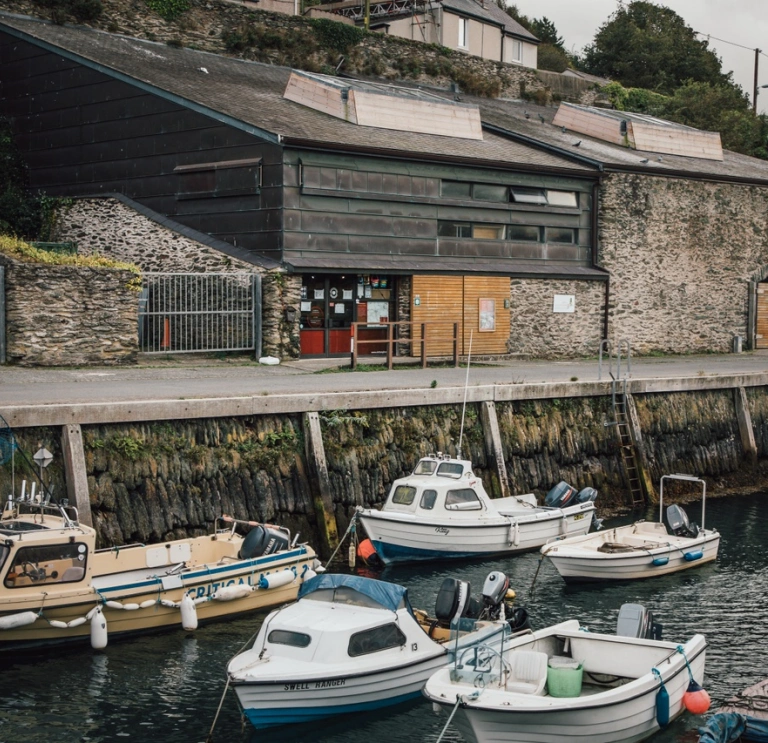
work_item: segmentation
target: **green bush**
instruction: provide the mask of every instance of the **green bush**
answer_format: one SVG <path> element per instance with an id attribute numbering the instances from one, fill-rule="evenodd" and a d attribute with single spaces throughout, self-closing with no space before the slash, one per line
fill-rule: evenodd
<path id="1" fill-rule="evenodd" d="M 322 18 L 310 19 L 310 23 L 321 45 L 342 54 L 346 54 L 350 48 L 361 42 L 365 35 L 365 31 L 354 26 Z"/>
<path id="2" fill-rule="evenodd" d="M 173 21 L 189 9 L 189 0 L 145 0 L 148 7 L 162 17 L 165 21 Z"/>

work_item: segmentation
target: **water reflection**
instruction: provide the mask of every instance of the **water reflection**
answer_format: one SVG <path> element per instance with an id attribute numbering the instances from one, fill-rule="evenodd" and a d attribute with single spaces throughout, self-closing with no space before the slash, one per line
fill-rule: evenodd
<path id="1" fill-rule="evenodd" d="M 761 494 L 708 500 L 706 521 L 723 534 L 718 561 L 683 573 L 640 582 L 566 587 L 556 570 L 536 553 L 495 561 L 404 566 L 367 574 L 409 586 L 412 604 L 432 610 L 442 579 L 450 575 L 469 581 L 476 596 L 490 570 L 505 571 L 536 628 L 574 616 L 594 630 L 613 632 L 622 602 L 644 603 L 663 626 L 665 639 L 683 640 L 698 631 L 708 639 L 706 685 L 715 706 L 733 694 L 768 675 L 768 629 L 763 621 L 765 597 L 768 593 L 768 560 L 763 537 L 768 526 L 768 498 Z M 104 652 L 59 650 L 36 656 L 3 658 L 0 679 L 0 743 L 113 743 L 125 739 L 194 743 L 206 741 L 224 690 L 226 662 L 258 628 L 264 614 L 201 628 L 193 638 L 178 630 L 109 645 Z M 361 743 L 391 743 L 436 742 L 447 718 L 435 715 L 427 703 L 420 701 L 372 714 L 359 715 L 325 724 L 254 733 L 242 720 L 231 690 L 225 698 L 212 736 L 215 743 Z M 654 737 L 653 743 L 694 743 L 701 718 L 685 716 Z M 442 741 L 460 743 L 461 737 L 449 727 Z M 700 505 L 685 506 L 693 520 L 700 521 Z M 656 520 L 657 510 L 647 516 Z"/>

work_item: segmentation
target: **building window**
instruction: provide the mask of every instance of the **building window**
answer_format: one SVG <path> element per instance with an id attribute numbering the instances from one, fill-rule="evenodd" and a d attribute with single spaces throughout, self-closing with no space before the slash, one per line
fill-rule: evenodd
<path id="1" fill-rule="evenodd" d="M 473 185 L 473 198 L 479 200 L 499 202 L 503 203 L 508 201 L 508 187 L 502 185 L 482 184 L 478 183 Z"/>
<path id="2" fill-rule="evenodd" d="M 510 241 L 521 242 L 540 242 L 541 238 L 542 228 L 537 226 L 521 225 L 508 225 L 506 239 Z"/>
<path id="3" fill-rule="evenodd" d="M 174 169 L 178 176 L 178 184 L 177 197 L 182 199 L 187 198 L 201 198 L 259 194 L 261 185 L 261 160 L 228 161 L 178 166 Z"/>
<path id="4" fill-rule="evenodd" d="M 453 181 L 445 180 L 441 182 L 441 192 L 443 197 L 459 199 L 467 199 L 471 198 L 471 188 L 472 184 L 467 182 Z"/>
<path id="5" fill-rule="evenodd" d="M 504 239 L 504 235 L 505 229 L 503 225 L 472 224 L 472 236 L 474 239 L 497 240 Z"/>
<path id="6" fill-rule="evenodd" d="M 512 39 L 511 45 L 512 55 L 512 61 L 515 62 L 521 63 L 523 59 L 523 46 L 522 42 L 518 40 Z"/>
<path id="7" fill-rule="evenodd" d="M 547 241 L 554 243 L 574 244 L 577 242 L 576 237 L 576 230 L 569 228 L 547 228 Z"/>
<path id="8" fill-rule="evenodd" d="M 554 206 L 578 207 L 578 201 L 576 192 L 569 191 L 547 190 L 546 192 L 546 196 L 548 204 Z"/>
<path id="9" fill-rule="evenodd" d="M 459 18 L 458 23 L 458 48 L 468 48 L 468 39 L 469 23 L 468 19 Z"/>
<path id="10" fill-rule="evenodd" d="M 438 221 L 438 237 L 469 238 L 472 236 L 472 224 L 465 222 L 460 222 Z"/>
<path id="11" fill-rule="evenodd" d="M 539 205 L 548 205 L 546 193 L 543 189 L 529 188 L 515 186 L 510 188 L 510 202 Z"/>

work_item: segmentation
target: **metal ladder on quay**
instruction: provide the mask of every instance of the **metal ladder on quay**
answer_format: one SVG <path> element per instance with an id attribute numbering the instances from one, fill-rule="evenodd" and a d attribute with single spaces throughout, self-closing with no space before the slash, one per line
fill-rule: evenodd
<path id="1" fill-rule="evenodd" d="M 627 406 L 627 383 L 631 368 L 631 348 L 628 340 L 619 341 L 615 358 L 616 368 L 615 375 L 613 369 L 613 358 L 610 341 L 605 340 L 601 343 L 600 356 L 599 379 L 602 375 L 602 354 L 604 347 L 608 351 L 610 363 L 613 420 L 606 422 L 605 426 L 616 426 L 619 440 L 619 449 L 624 470 L 626 483 L 629 491 L 632 510 L 638 509 L 645 506 L 646 500 L 642 482 L 637 448 L 632 436 Z M 622 371 L 621 353 L 622 348 L 626 348 L 626 370 Z"/>

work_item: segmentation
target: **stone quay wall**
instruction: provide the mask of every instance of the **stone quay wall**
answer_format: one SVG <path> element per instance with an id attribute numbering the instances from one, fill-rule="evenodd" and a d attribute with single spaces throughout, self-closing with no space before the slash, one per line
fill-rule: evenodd
<path id="1" fill-rule="evenodd" d="M 24 366 L 123 365 L 136 363 L 138 352 L 138 293 L 130 284 L 137 276 L 128 270 L 20 262 L 0 254 L 0 264 L 5 268 L 6 359 L 8 363 Z"/>

